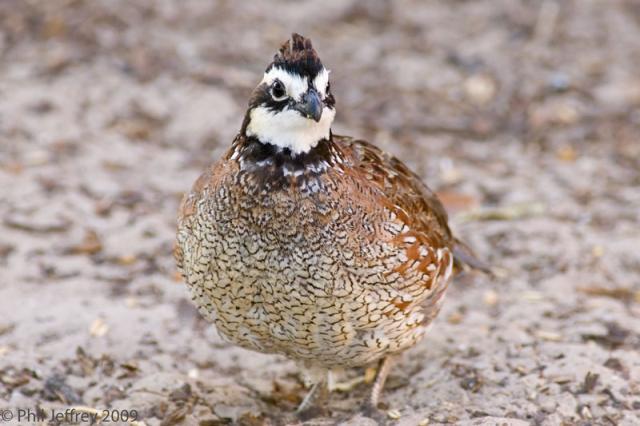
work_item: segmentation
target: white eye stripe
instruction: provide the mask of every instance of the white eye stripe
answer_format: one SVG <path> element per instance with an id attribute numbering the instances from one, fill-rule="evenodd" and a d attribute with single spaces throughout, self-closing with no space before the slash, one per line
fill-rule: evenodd
<path id="1" fill-rule="evenodd" d="M 266 83 L 270 85 L 277 79 L 283 83 L 289 96 L 297 100 L 301 99 L 302 94 L 306 92 L 308 87 L 308 82 L 307 77 L 302 77 L 298 75 L 289 73 L 284 69 L 273 67 L 265 74 L 261 83 Z"/>
<path id="2" fill-rule="evenodd" d="M 285 87 L 288 95 L 289 96 L 299 101 L 304 93 L 308 90 L 308 78 L 296 74 L 292 74 L 281 68 L 273 67 L 265 74 L 261 83 L 267 83 L 269 86 L 277 79 L 281 81 Z M 313 85 L 323 98 L 327 95 L 326 88 L 329 81 L 330 70 L 323 68 L 313 80 Z"/>
<path id="3" fill-rule="evenodd" d="M 329 81 L 329 75 L 330 71 L 324 68 L 323 68 L 321 72 L 317 75 L 313 81 L 313 84 L 317 91 L 321 94 L 323 98 L 327 95 L 326 90 L 327 85 Z"/>

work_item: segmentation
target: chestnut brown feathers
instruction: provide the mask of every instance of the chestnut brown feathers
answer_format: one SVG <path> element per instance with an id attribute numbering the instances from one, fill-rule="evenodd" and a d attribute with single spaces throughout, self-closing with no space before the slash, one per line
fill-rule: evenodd
<path id="1" fill-rule="evenodd" d="M 388 359 L 417 344 L 438 312 L 453 271 L 455 240 L 447 224 L 447 214 L 434 193 L 400 161 L 365 141 L 329 134 L 300 152 L 240 132 L 225 156 L 205 171 L 182 201 L 178 223 L 176 260 L 200 313 L 214 323 L 223 337 L 239 346 L 262 352 L 283 354 L 301 362 L 307 368 L 316 370 L 383 362 L 369 402 L 374 407 L 388 371 Z M 328 95 L 310 84 L 323 67 L 310 41 L 296 34 L 282 47 L 267 71 L 278 67 L 280 78 L 291 76 L 288 91 L 297 82 L 309 82 L 309 91 L 325 100 Z M 281 110 L 268 109 L 259 119 L 288 124 L 279 114 L 290 113 L 285 104 Z M 257 118 L 253 108 L 269 107 L 266 99 L 250 105 L 246 120 Z M 299 125 L 301 133 L 323 121 L 310 119 Z M 321 378 L 301 407 L 309 404 L 316 387 L 325 383 Z"/>

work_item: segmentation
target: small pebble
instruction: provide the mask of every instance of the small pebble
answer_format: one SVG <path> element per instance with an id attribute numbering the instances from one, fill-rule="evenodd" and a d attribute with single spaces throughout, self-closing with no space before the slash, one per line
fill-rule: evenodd
<path id="1" fill-rule="evenodd" d="M 393 409 L 388 411 L 387 410 L 387 415 L 390 419 L 397 420 L 401 418 L 401 414 L 399 410 Z"/>
<path id="2" fill-rule="evenodd" d="M 491 290 L 484 292 L 483 300 L 486 305 L 491 306 L 495 306 L 498 302 L 498 295 L 495 291 Z"/>
<path id="3" fill-rule="evenodd" d="M 100 318 L 94 320 L 89 329 L 91 336 L 96 337 L 101 337 L 105 335 L 109 330 L 109 326 Z"/>
<path id="4" fill-rule="evenodd" d="M 485 75 L 474 75 L 467 79 L 464 84 L 464 89 L 467 96 L 472 103 L 479 105 L 484 105 L 494 98 L 496 91 L 496 85 L 493 79 Z"/>

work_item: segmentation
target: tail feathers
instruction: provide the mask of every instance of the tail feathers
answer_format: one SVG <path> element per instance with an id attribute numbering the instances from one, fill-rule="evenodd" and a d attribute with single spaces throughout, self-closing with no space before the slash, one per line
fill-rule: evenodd
<path id="1" fill-rule="evenodd" d="M 454 261 L 454 267 L 459 272 L 470 269 L 477 270 L 489 275 L 494 275 L 494 272 L 487 263 L 479 259 L 468 245 L 457 238 L 455 238 L 453 249 Z"/>

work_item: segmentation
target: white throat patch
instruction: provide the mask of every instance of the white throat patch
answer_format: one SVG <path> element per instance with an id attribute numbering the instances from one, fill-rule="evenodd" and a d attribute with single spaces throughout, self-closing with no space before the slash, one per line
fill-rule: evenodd
<path id="1" fill-rule="evenodd" d="M 331 126 L 335 116 L 335 109 L 324 106 L 319 122 L 303 117 L 298 111 L 291 109 L 287 106 L 281 111 L 273 111 L 264 106 L 257 106 L 251 110 L 249 123 L 246 129 L 246 135 L 255 137 L 261 141 L 283 148 L 288 148 L 295 154 L 305 153 L 317 145 L 320 140 L 329 138 Z M 272 84 L 275 79 L 280 80 L 286 88 L 288 96 L 299 102 L 302 96 L 308 90 L 308 79 L 295 74 L 290 74 L 283 69 L 274 67 L 265 74 L 261 83 Z M 313 85 L 323 100 L 326 95 L 326 87 L 330 73 L 324 68 L 313 80 Z"/>
<path id="2" fill-rule="evenodd" d="M 265 107 L 260 106 L 253 109 L 250 114 L 250 122 L 246 130 L 246 134 L 257 138 L 261 141 L 284 148 L 288 148 L 295 154 L 305 153 L 317 145 L 320 140 L 329 138 L 331 125 L 335 115 L 335 109 L 324 108 L 319 122 L 304 117 L 297 111 L 286 108 L 282 111 L 271 111 Z"/>

